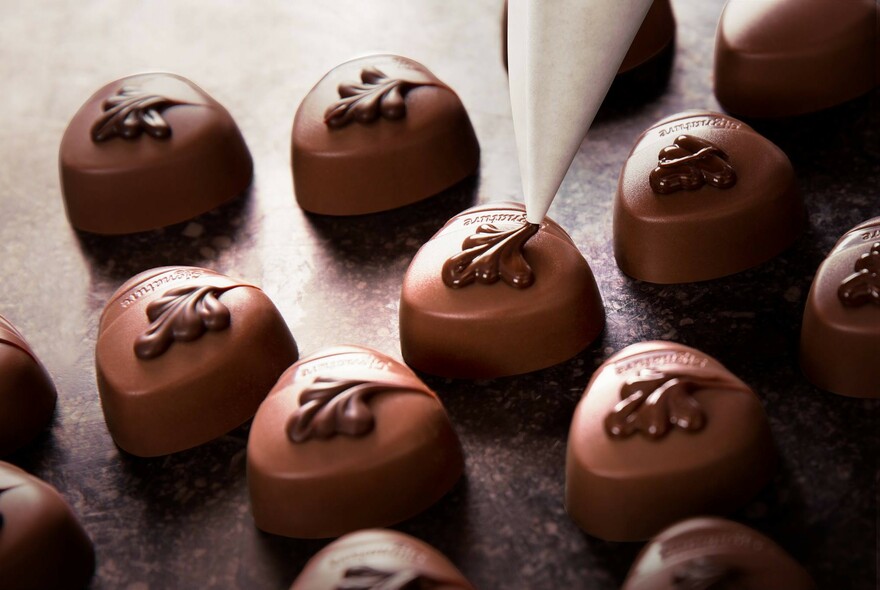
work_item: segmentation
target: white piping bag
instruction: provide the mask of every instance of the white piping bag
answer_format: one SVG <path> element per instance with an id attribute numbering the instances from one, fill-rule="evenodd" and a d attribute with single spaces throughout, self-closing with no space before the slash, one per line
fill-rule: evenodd
<path id="1" fill-rule="evenodd" d="M 509 0 L 508 35 L 509 81 L 513 121 L 528 222 L 540 223 L 546 214 L 653 0 Z"/>

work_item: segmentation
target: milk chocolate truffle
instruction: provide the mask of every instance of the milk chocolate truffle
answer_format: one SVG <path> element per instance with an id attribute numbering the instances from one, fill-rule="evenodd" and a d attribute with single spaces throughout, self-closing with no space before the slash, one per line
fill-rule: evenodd
<path id="1" fill-rule="evenodd" d="M 49 375 L 19 331 L 4 317 L 0 315 L 0 456 L 8 455 L 25 446 L 37 436 L 51 421 L 57 397 L 56 390 Z"/>
<path id="2" fill-rule="evenodd" d="M 680 283 L 713 279 L 745 270 L 774 257 L 791 244 L 802 231 L 805 215 L 790 161 L 780 149 L 741 121 L 710 111 L 687 111 L 660 120 L 639 137 L 620 174 L 614 209 L 614 248 L 617 262 L 622 271 L 634 278 L 655 283 Z"/>
<path id="3" fill-rule="evenodd" d="M 407 58 L 391 55 L 374 55 L 346 62 L 330 71 L 305 97 L 295 116 L 292 137 L 292 163 L 295 197 L 305 211 L 328 215 L 356 215 L 388 210 L 427 198 L 476 173 L 479 159 L 479 145 L 467 114 L 456 93 L 422 65 Z"/>
<path id="4" fill-rule="evenodd" d="M 371 529 L 348 534 L 328 545 L 311 559 L 289 590 L 474 590 L 474 588 L 454 565 L 444 556 L 431 546 L 411 536 L 391 530 Z"/>
<path id="5" fill-rule="evenodd" d="M 475 379 L 527 373 L 565 361 L 582 350 L 599 335 L 604 325 L 604 309 L 591 269 L 567 233 L 548 217 L 539 225 L 527 223 L 523 205 L 512 201 L 475 206 L 453 217 L 418 251 L 404 277 L 400 305 L 400 346 L 406 363 L 418 370 L 440 376 Z"/>
<path id="6" fill-rule="evenodd" d="M 808 296 L 804 314 L 800 346 L 800 358 L 803 371 L 814 384 L 823 389 L 846 396 L 880 398 L 880 364 L 877 359 L 880 348 L 880 216 L 860 224 L 844 234 L 819 267 Z"/>
<path id="7" fill-rule="evenodd" d="M 71 121 L 62 139 L 60 153 L 61 184 L 68 217 L 74 228 L 101 234 L 122 234 L 149 230 L 187 220 L 234 198 L 250 185 L 252 174 L 252 160 L 240 132 L 227 110 L 189 80 L 173 74 L 151 73 L 131 76 L 109 83 L 93 95 L 80 109 Z"/>
<path id="8" fill-rule="evenodd" d="M 172 453 L 202 444 L 227 432 L 251 418 L 279 376 L 298 357 L 297 346 L 278 310 L 264 293 L 255 286 L 200 267 L 160 267 L 140 273 L 121 286 L 106 305 L 100 320 L 96 354 L 97 381 L 107 426 L 116 444 L 130 454 L 147 457 Z"/>
<path id="9" fill-rule="evenodd" d="M 720 518 L 694 518 L 673 525 L 659 534 L 642 550 L 625 581 L 622 590 L 756 590 L 781 589 L 790 590 L 816 590 L 816 585 L 806 571 L 773 541 L 746 526 Z"/>
<path id="10" fill-rule="evenodd" d="M 247 473 L 255 525 L 266 532 L 293 537 L 310 538 L 333 537 L 362 528 L 390 525 L 412 517 L 438 501 L 459 480 L 464 466 L 459 442 L 440 400 L 408 367 L 377 351 L 357 346 L 339 346 L 323 350 L 289 367 L 256 413 L 247 447 Z"/>
<path id="11" fill-rule="evenodd" d="M 0 586 L 5 590 L 80 590 L 87 585 L 94 571 L 95 557 L 91 541 L 66 502 L 52 486 L 8 463 L 0 462 Z"/>
<path id="12" fill-rule="evenodd" d="M 880 36 L 878 32 L 878 4 L 876 0 L 729 0 L 722 14 L 717 31 L 714 74 L 716 98 L 727 111 L 746 117 L 784 117 L 813 112 L 845 102 L 868 92 L 880 82 Z"/>
<path id="13" fill-rule="evenodd" d="M 568 439 L 565 502 L 569 515 L 585 532 L 609 541 L 634 541 L 648 538 L 674 522 L 690 516 L 726 513 L 740 507 L 768 482 L 774 471 L 775 455 L 768 424 L 761 403 L 749 387 L 724 368 L 717 360 L 695 349 L 671 342 L 652 341 L 631 345 L 606 360 L 594 374 L 574 414 Z"/>

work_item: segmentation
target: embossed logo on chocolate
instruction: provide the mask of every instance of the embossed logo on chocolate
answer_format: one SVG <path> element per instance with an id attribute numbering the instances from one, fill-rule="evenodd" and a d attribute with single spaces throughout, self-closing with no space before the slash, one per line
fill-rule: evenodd
<path id="1" fill-rule="evenodd" d="M 868 252 L 861 254 L 854 264 L 854 273 L 845 278 L 838 289 L 838 297 L 845 306 L 858 307 L 870 303 L 880 306 L 880 242 L 875 242 Z"/>
<path id="2" fill-rule="evenodd" d="M 485 284 L 492 284 L 500 279 L 509 285 L 518 288 L 527 288 L 534 283 L 534 273 L 524 256 L 523 250 L 527 241 L 538 232 L 540 225 L 526 222 L 511 229 L 503 230 L 492 224 L 480 224 L 475 233 L 465 238 L 462 244 L 462 251 L 449 258 L 444 264 L 441 271 L 442 280 L 448 288 L 461 288 L 476 281 Z"/>
<path id="3" fill-rule="evenodd" d="M 693 559 L 679 566 L 672 574 L 672 587 L 676 590 L 734 590 L 738 587 L 736 583 L 741 577 L 741 572 L 734 566 L 720 562 L 716 557 L 704 556 Z"/>
<path id="4" fill-rule="evenodd" d="M 346 569 L 341 580 L 336 587 L 336 590 L 425 590 L 443 584 L 443 580 L 432 577 L 414 569 L 388 570 L 382 570 L 368 566 L 357 566 Z"/>
<path id="5" fill-rule="evenodd" d="M 160 297 L 149 304 L 146 309 L 146 313 L 151 323 L 146 332 L 136 338 L 134 348 L 136 356 L 143 360 L 153 359 L 163 354 L 175 341 L 182 342 L 194 341 L 199 338 L 207 331 L 218 331 L 226 329 L 230 323 L 230 313 L 227 307 L 218 299 L 218 295 L 237 286 L 218 287 L 210 285 L 191 285 L 168 290 Z"/>
<path id="6" fill-rule="evenodd" d="M 641 369 L 635 377 L 629 377 L 620 389 L 621 399 L 606 417 L 604 423 L 606 433 L 613 438 L 627 438 L 638 431 L 654 440 L 664 437 L 673 428 L 696 432 L 702 429 L 706 423 L 706 417 L 703 409 L 693 395 L 697 390 L 715 388 L 749 391 L 745 387 L 715 371 L 696 372 L 660 371 L 653 369 Z"/>
<path id="7" fill-rule="evenodd" d="M 198 278 L 204 273 L 199 269 L 181 268 L 153 277 L 139 284 L 129 292 L 127 296 L 121 299 L 119 303 L 122 308 L 127 308 L 140 299 L 164 285 L 176 281 Z"/>
<path id="8" fill-rule="evenodd" d="M 117 136 L 126 139 L 135 139 L 144 132 L 155 139 L 164 139 L 171 136 L 172 130 L 160 113 L 165 109 L 186 103 L 155 94 L 151 94 L 133 86 L 124 86 L 113 96 L 106 99 L 102 105 L 104 113 L 96 120 L 90 132 L 93 142 L 102 142 Z"/>
<path id="9" fill-rule="evenodd" d="M 734 186 L 737 180 L 736 173 L 728 161 L 729 155 L 719 147 L 705 139 L 689 135 L 678 136 L 673 145 L 665 147 L 659 152 L 659 165 L 650 172 L 649 179 L 652 190 L 660 194 L 667 194 L 682 190 L 697 190 L 706 184 L 721 189 L 728 189 Z"/>
<path id="10" fill-rule="evenodd" d="M 709 363 L 708 359 L 703 356 L 697 356 L 690 352 L 672 351 L 651 352 L 638 354 L 626 357 L 614 362 L 615 374 L 620 375 L 626 372 L 643 369 L 647 369 L 663 365 L 675 365 L 690 366 L 702 368 L 706 367 Z"/>
<path id="11" fill-rule="evenodd" d="M 426 80 L 413 80 L 389 77 L 376 67 L 368 67 L 361 71 L 361 83 L 340 84 L 338 88 L 340 99 L 329 107 L 324 113 L 324 121 L 330 128 L 341 128 L 354 121 L 361 123 L 369 123 L 377 120 L 380 116 L 389 120 L 401 119 L 406 115 L 405 93 L 415 87 L 434 84 Z"/>
<path id="12" fill-rule="evenodd" d="M 739 129 L 743 127 L 742 123 L 726 117 L 716 115 L 712 116 L 691 117 L 686 119 L 677 121 L 667 127 L 656 130 L 659 137 L 663 137 L 684 131 L 705 127 L 731 129 Z"/>

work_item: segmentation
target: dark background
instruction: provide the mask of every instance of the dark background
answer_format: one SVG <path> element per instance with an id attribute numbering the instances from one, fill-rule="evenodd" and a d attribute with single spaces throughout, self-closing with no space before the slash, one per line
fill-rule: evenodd
<path id="1" fill-rule="evenodd" d="M 106 431 L 96 389 L 93 357 L 98 316 L 108 296 L 132 274 L 167 263 L 204 266 L 260 284 L 281 310 L 305 354 L 342 342 L 359 343 L 399 356 L 397 309 L 402 276 L 415 251 L 447 218 L 473 203 L 521 197 L 505 76 L 500 57 L 500 0 L 343 0 L 332 2 L 139 1 L 15 2 L 0 2 L 0 130 L 0 312 L 20 328 L 55 379 L 60 400 L 52 428 L 25 451 L 8 459 L 54 484 L 72 504 L 96 544 L 98 563 L 93 589 L 202 588 L 285 589 L 322 542 L 292 540 L 259 533 L 249 513 L 245 475 L 246 426 L 195 450 L 146 461 L 119 452 Z M 565 364 L 525 376 L 478 382 L 427 379 L 443 398 L 465 447 L 467 476 L 445 499 L 399 528 L 442 549 L 479 588 L 618 588 L 641 544 L 606 543 L 586 536 L 566 517 L 562 504 L 565 445 L 571 414 L 594 368 L 615 350 L 644 339 L 673 339 L 711 353 L 753 387 L 765 405 L 782 460 L 774 482 L 734 517 L 771 536 L 806 566 L 823 588 L 873 588 L 876 580 L 877 403 L 820 392 L 798 370 L 796 354 L 802 310 L 814 271 L 842 231 L 880 212 L 880 165 L 878 93 L 820 114 L 756 127 L 784 149 L 794 164 L 810 218 L 804 235 L 782 255 L 752 270 L 708 283 L 660 286 L 633 281 L 618 271 L 611 250 L 611 205 L 620 168 L 636 136 L 656 119 L 684 109 L 719 109 L 711 91 L 713 42 L 722 0 L 673 0 L 679 29 L 669 86 L 649 95 L 606 103 L 549 213 L 569 231 L 596 274 L 608 315 L 607 328 L 596 344 Z M 78 234 L 65 221 L 57 171 L 57 148 L 67 122 L 89 95 L 109 80 L 150 69 L 174 71 L 195 81 L 231 110 L 249 145 L 256 164 L 254 184 L 245 197 L 195 220 L 146 234 L 112 238 Z M 405 209 L 350 220 L 305 216 L 293 199 L 289 162 L 290 128 L 298 102 L 327 70 L 351 57 L 374 52 L 399 53 L 422 62 L 460 94 L 483 146 L 480 175 L 436 197 Z"/>

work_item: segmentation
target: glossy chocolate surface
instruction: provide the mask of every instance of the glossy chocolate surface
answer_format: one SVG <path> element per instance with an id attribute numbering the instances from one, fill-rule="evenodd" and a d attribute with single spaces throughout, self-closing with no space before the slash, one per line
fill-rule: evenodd
<path id="1" fill-rule="evenodd" d="M 351 533 L 340 538 L 324 548 L 309 561 L 289 590 L 473 590 L 475 589 L 448 559 L 431 546 L 411 536 L 393 530 L 371 529 Z"/>
<path id="2" fill-rule="evenodd" d="M 156 456 L 180 451 L 214 439 L 249 419 L 285 368 L 297 358 L 297 347 L 281 315 L 266 295 L 257 287 L 200 267 L 161 267 L 140 273 L 121 286 L 109 300 L 101 317 L 96 352 L 97 381 L 107 425 L 117 445 L 135 456 Z"/>
<path id="3" fill-rule="evenodd" d="M 818 268 L 808 295 L 804 313 L 800 344 L 801 366 L 806 376 L 818 387 L 838 394 L 856 397 L 880 398 L 880 365 L 877 361 L 877 352 L 880 348 L 880 216 L 860 224 L 843 235 Z"/>
<path id="4" fill-rule="evenodd" d="M 726 110 L 744 117 L 784 117 L 813 112 L 833 106 L 867 93 L 880 83 L 880 36 L 878 32 L 880 13 L 876 0 L 847 0 L 840 2 L 820 0 L 731 0 L 726 6 L 719 22 L 716 41 L 714 76 L 716 98 Z"/>
<path id="5" fill-rule="evenodd" d="M 602 301 L 589 266 L 569 236 L 558 224 L 546 217 L 536 234 L 525 221 L 524 207 L 519 203 L 503 202 L 473 207 L 451 218 L 415 255 L 403 280 L 400 304 L 400 338 L 403 357 L 410 366 L 430 374 L 462 378 L 486 378 L 525 373 L 557 364 L 577 354 L 598 336 L 604 324 Z M 520 252 L 518 237 L 528 237 L 522 246 L 522 262 L 515 265 L 509 281 L 475 282 L 461 288 L 450 287 L 443 279 L 448 260 L 460 256 L 486 236 L 502 236 L 495 247 L 503 245 L 504 232 L 513 232 L 506 237 L 514 240 L 513 254 Z M 528 288 L 517 288 L 515 276 L 527 277 Z M 486 272 L 472 269 L 474 275 Z M 493 257 L 499 264 L 502 257 Z M 496 279 L 502 274 L 499 268 Z"/>
<path id="6" fill-rule="evenodd" d="M 610 541 L 633 541 L 648 538 L 679 519 L 697 515 L 727 513 L 746 503 L 769 481 L 775 467 L 775 452 L 763 408 L 754 392 L 713 358 L 693 348 L 670 342 L 653 341 L 631 345 L 607 359 L 594 374 L 572 418 L 567 455 L 565 502 L 570 517 L 587 533 Z"/>
<path id="7" fill-rule="evenodd" d="M 797 590 L 815 590 L 817 587 L 807 572 L 779 546 L 767 537 L 744 525 L 724 519 L 702 517 L 680 522 L 662 531 L 644 548 L 633 565 L 622 590 L 763 590 L 776 589 Z"/>
<path id="8" fill-rule="evenodd" d="M 440 400 L 408 367 L 381 353 L 358 346 L 339 346 L 321 350 L 291 366 L 282 376 L 258 410 L 248 439 L 247 466 L 252 511 L 257 528 L 283 536 L 310 538 L 333 537 L 362 528 L 391 525 L 407 519 L 427 509 L 449 491 L 463 473 L 463 459 L 459 442 Z"/>
<path id="9" fill-rule="evenodd" d="M 707 111 L 687 111 L 659 120 L 639 137 L 620 173 L 614 209 L 614 251 L 619 266 L 627 275 L 646 281 L 665 284 L 709 280 L 742 271 L 774 257 L 791 244 L 803 230 L 804 210 L 790 161 L 780 149 L 743 122 L 721 114 Z"/>
<path id="10" fill-rule="evenodd" d="M 342 63 L 321 79 L 303 100 L 294 119 L 292 138 L 292 160 L 294 191 L 298 203 L 305 211 L 328 215 L 356 215 L 387 210 L 425 199 L 476 173 L 479 161 L 479 145 L 465 109 L 455 92 L 419 63 L 403 57 L 391 55 L 373 55 Z"/>
<path id="11" fill-rule="evenodd" d="M 110 83 L 100 89 L 83 105 L 70 122 L 61 142 L 60 165 L 62 191 L 69 222 L 78 229 L 101 234 L 122 234 L 149 230 L 181 222 L 207 211 L 241 194 L 250 185 L 253 167 L 249 152 L 235 123 L 225 108 L 189 80 L 173 74 L 151 73 L 131 76 Z"/>
<path id="12" fill-rule="evenodd" d="M 8 455 L 25 446 L 47 427 L 52 419 L 57 397 L 56 390 L 51 378 L 22 335 L 6 318 L 0 315 L 0 457 Z"/>
<path id="13" fill-rule="evenodd" d="M 0 461 L 0 586 L 5 590 L 83 590 L 91 578 L 95 567 L 95 555 L 91 541 L 66 502 L 55 488 L 11 464 Z"/>

